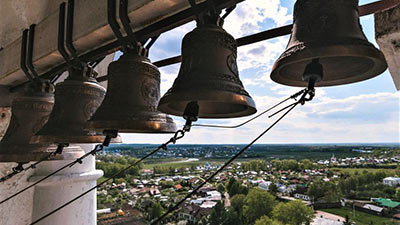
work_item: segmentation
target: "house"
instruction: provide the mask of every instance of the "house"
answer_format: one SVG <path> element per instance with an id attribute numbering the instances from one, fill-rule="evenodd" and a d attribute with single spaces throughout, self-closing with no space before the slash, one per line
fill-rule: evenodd
<path id="1" fill-rule="evenodd" d="M 302 199 L 300 200 L 310 201 L 310 197 L 309 196 L 304 194 L 297 193 L 294 195 L 296 199 Z"/>
<path id="2" fill-rule="evenodd" d="M 206 217 L 207 216 L 211 213 L 212 207 L 211 208 L 207 207 L 201 207 L 197 205 L 188 205 L 181 207 L 178 212 L 178 218 L 184 220 L 190 221 L 194 223 L 196 223 L 201 220 L 202 217 Z"/>
<path id="3" fill-rule="evenodd" d="M 269 191 L 269 186 L 273 183 L 270 181 L 263 181 L 259 183 L 258 187 L 263 190 L 268 191 Z"/>
<path id="4" fill-rule="evenodd" d="M 143 176 L 148 176 L 153 175 L 153 170 L 149 169 L 142 169 L 141 174 Z"/>
<path id="5" fill-rule="evenodd" d="M 386 185 L 391 186 L 395 186 L 400 185 L 400 178 L 396 177 L 387 177 L 383 179 L 383 184 Z"/>
<path id="6" fill-rule="evenodd" d="M 400 206 L 400 202 L 397 202 L 390 199 L 380 198 L 372 198 L 371 201 L 376 203 L 382 207 L 383 207 L 387 208 L 391 210 L 392 209 L 398 208 Z"/>
<path id="7" fill-rule="evenodd" d="M 173 189 L 178 190 L 182 189 L 182 185 L 178 184 L 173 187 L 175 188 Z"/>
<path id="8" fill-rule="evenodd" d="M 354 203 L 354 208 L 357 210 L 365 212 L 370 214 L 381 215 L 382 215 L 384 208 L 376 206 L 377 205 L 368 204 L 358 203 Z"/>

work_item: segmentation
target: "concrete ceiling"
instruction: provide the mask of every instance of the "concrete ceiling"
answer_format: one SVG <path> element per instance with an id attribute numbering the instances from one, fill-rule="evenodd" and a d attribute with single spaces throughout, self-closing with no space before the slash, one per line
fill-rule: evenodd
<path id="1" fill-rule="evenodd" d="M 37 24 L 36 26 L 33 55 L 33 62 L 37 71 L 41 74 L 63 63 L 63 59 L 57 50 L 58 10 L 60 3 L 68 0 L 20 0 L 16 1 L 10 0 L 3 0 L 0 5 L 0 12 L 2 16 L 2 20 L 0 20 L 0 45 L 3 49 L 0 52 L 0 85 L 12 86 L 23 83 L 27 80 L 20 68 L 19 61 L 20 61 L 21 35 L 23 30 L 29 27 L 33 23 Z M 107 22 L 107 0 L 75 0 L 75 11 L 73 35 L 74 44 L 79 54 L 87 53 L 99 47 L 112 42 L 116 40 Z M 136 31 L 169 17 L 190 7 L 188 0 L 129 0 L 128 5 L 128 11 L 132 24 L 132 28 Z M 234 2 L 234 0 L 217 0 L 220 2 Z M 197 4 L 205 1 L 203 0 L 197 0 Z"/>

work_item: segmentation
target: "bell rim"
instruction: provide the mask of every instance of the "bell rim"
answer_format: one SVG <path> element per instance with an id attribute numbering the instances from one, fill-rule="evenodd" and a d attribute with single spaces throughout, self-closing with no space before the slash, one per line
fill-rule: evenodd
<path id="1" fill-rule="evenodd" d="M 41 143 L 39 144 L 44 144 L 51 143 L 49 144 L 66 143 L 74 144 L 95 143 L 102 143 L 106 137 L 103 135 L 55 135 L 33 135 L 30 141 L 31 144 L 36 144 Z"/>
<path id="2" fill-rule="evenodd" d="M 175 110 L 169 106 L 172 103 L 178 103 L 186 105 L 190 102 L 194 101 L 198 101 L 212 103 L 224 103 L 228 102 L 232 104 L 240 105 L 245 107 L 247 109 L 232 113 L 218 114 L 203 114 L 200 109 L 198 117 L 201 118 L 213 119 L 230 118 L 237 118 L 252 115 L 257 112 L 256 105 L 254 101 L 251 97 L 247 96 L 224 91 L 210 91 L 208 90 L 200 93 L 197 89 L 196 91 L 172 91 L 172 93 L 166 94 L 160 99 L 159 104 L 157 109 L 160 111 L 168 114 L 182 117 L 183 115 L 184 109 L 180 110 Z"/>
<path id="3" fill-rule="evenodd" d="M 30 152 L 26 152 L 26 147 L 29 146 L 36 147 L 33 145 L 28 144 L 26 145 L 16 146 L 13 148 L 20 148 L 24 151 L 14 151 L 10 153 L 5 152 L 0 149 L 0 162 L 28 162 L 41 160 L 46 157 L 51 153 L 55 152 L 57 147 L 56 145 L 48 146 L 41 146 L 37 147 L 46 151 Z M 84 150 L 78 146 L 71 146 L 65 147 L 63 153 L 61 154 L 54 155 L 45 161 L 66 160 L 71 160 L 79 158 L 85 154 Z M 8 146 L 2 146 L 2 148 L 6 148 Z"/>
<path id="4" fill-rule="evenodd" d="M 119 133 L 152 133 L 156 134 L 169 133 L 175 133 L 177 129 L 175 122 L 146 121 L 142 121 L 134 120 L 130 121 L 122 120 L 118 121 L 114 120 L 95 120 L 93 121 L 88 121 L 87 126 L 90 129 L 95 131 L 102 132 L 105 130 L 118 130 Z M 158 123 L 158 128 L 157 126 Z"/>
<path id="5" fill-rule="evenodd" d="M 286 75 L 284 79 L 280 72 L 280 71 L 288 65 L 299 63 L 304 63 L 304 68 L 307 63 L 316 58 L 322 59 L 332 57 L 350 57 L 367 58 L 374 62 L 374 66 L 368 71 L 356 76 L 352 76 L 344 79 L 328 80 L 323 80 L 315 84 L 316 87 L 325 87 L 350 84 L 367 80 L 375 77 L 386 71 L 387 67 L 386 59 L 381 51 L 371 44 L 367 45 L 337 45 L 313 47 L 309 42 L 307 48 L 313 50 L 312 52 L 305 49 L 302 50 L 284 58 L 280 58 L 291 49 L 287 49 L 273 65 L 270 77 L 274 82 L 284 85 L 296 87 L 307 87 L 308 83 L 305 81 L 285 79 L 288 77 L 297 77 L 292 75 Z M 342 48 L 344 47 L 346 51 L 338 51 L 338 48 Z M 299 76 L 302 76 L 303 71 L 301 71 Z M 321 52 L 321 54 L 315 54 L 315 52 Z M 296 46 L 291 47 L 295 48 Z"/>

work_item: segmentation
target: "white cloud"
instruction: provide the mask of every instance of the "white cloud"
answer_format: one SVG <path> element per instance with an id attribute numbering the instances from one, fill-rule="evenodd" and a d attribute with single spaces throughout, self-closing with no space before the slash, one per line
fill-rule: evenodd
<path id="1" fill-rule="evenodd" d="M 306 143 L 315 142 L 319 143 L 338 142 L 400 142 L 399 113 L 400 93 L 379 93 L 379 90 L 370 90 L 368 94 L 359 94 L 355 91 L 354 96 L 337 98 L 328 95 L 328 89 L 317 88 L 315 99 L 303 106 L 299 106 L 257 143 Z M 288 40 L 287 36 L 238 48 L 238 65 L 241 72 L 241 78 L 249 93 L 254 88 L 264 88 L 271 93 L 263 96 L 252 95 L 260 112 L 299 90 L 299 88 L 289 87 L 274 83 L 269 76 L 273 63 L 285 49 Z M 277 27 L 290 22 L 292 17 L 288 12 L 288 8 L 282 7 L 279 0 L 247 0 L 239 4 L 225 22 L 224 28 L 236 38 L 263 31 L 267 21 L 273 21 Z M 206 143 L 211 144 L 234 143 L 248 143 L 271 124 L 279 115 L 269 119 L 267 114 L 251 123 L 238 129 L 216 129 L 195 127 L 178 143 Z M 155 46 L 152 48 L 153 60 L 169 57 L 180 53 L 181 38 L 194 27 L 193 23 L 162 35 L 158 41 L 159 47 Z M 152 135 L 150 139 L 148 134 L 123 134 L 124 141 L 129 143 L 161 143 L 167 141 L 171 135 Z M 162 76 L 161 90 L 163 94 L 171 86 L 178 73 L 179 63 L 171 66 L 161 68 Z M 200 120 L 199 123 L 207 123 L 229 125 L 237 125 L 251 117 L 221 120 Z M 182 119 L 175 118 L 179 129 L 184 124 Z"/>
<path id="2" fill-rule="evenodd" d="M 344 142 L 400 142 L 399 113 L 399 93 L 378 93 L 376 94 L 361 95 L 340 99 L 326 98 L 322 101 L 310 102 L 303 106 L 299 106 L 285 118 L 264 137 L 258 143 L 321 143 Z M 275 110 L 238 129 L 227 129 L 205 128 L 193 127 L 191 132 L 187 134 L 181 143 L 207 143 L 212 144 L 235 143 L 248 143 L 277 119 L 281 114 L 269 119 L 268 115 L 277 110 Z M 282 98 L 266 97 L 256 97 L 254 99 L 258 105 L 259 113 L 283 99 Z M 146 135 L 130 135 L 129 139 L 133 140 L 137 143 L 159 143 L 164 140 L 167 140 L 168 135 L 156 136 L 150 141 Z M 199 123 L 208 123 L 226 125 L 235 125 L 245 121 L 251 117 L 223 120 L 200 120 Z M 336 113 L 342 113 L 350 117 L 333 115 Z M 178 127 L 184 124 L 179 121 Z M 318 100 L 318 94 L 315 99 Z"/>

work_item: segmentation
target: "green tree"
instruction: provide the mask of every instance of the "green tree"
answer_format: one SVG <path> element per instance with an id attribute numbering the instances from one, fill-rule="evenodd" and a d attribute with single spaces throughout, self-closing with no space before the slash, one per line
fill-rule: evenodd
<path id="1" fill-rule="evenodd" d="M 236 212 L 238 216 L 240 221 L 244 224 L 245 220 L 243 219 L 245 219 L 243 215 L 243 209 L 246 202 L 246 196 L 242 194 L 238 194 L 230 198 L 231 208 Z"/>
<path id="2" fill-rule="evenodd" d="M 296 201 L 291 201 L 287 203 L 280 203 L 274 208 L 273 213 L 272 212 L 274 218 L 285 224 L 295 225 L 310 224 L 314 217 L 314 211 L 303 203 L 303 202 L 299 200 L 294 200 Z"/>
<path id="3" fill-rule="evenodd" d="M 243 214 L 247 221 L 247 224 L 251 224 L 253 223 L 259 218 L 264 215 L 270 216 L 273 208 L 275 205 L 275 197 L 269 193 L 264 191 L 260 189 L 254 188 L 255 189 L 251 189 L 246 197 L 246 203 L 244 207 Z"/>
<path id="4" fill-rule="evenodd" d="M 226 189 L 230 196 L 231 197 L 232 197 L 237 194 L 240 194 L 241 192 L 241 186 L 242 186 L 235 178 L 231 177 L 227 185 L 226 184 Z"/>
<path id="5" fill-rule="evenodd" d="M 241 225 L 243 224 L 239 214 L 234 210 L 230 209 L 232 210 L 228 210 L 226 214 L 226 218 L 221 225 Z"/>
<path id="6" fill-rule="evenodd" d="M 395 198 L 396 200 L 400 201 L 400 187 L 398 187 L 397 189 L 396 187 Z"/>
<path id="7" fill-rule="evenodd" d="M 309 187 L 308 186 L 307 195 L 309 196 L 313 199 L 316 200 L 320 198 L 324 197 L 326 189 L 325 190 L 325 185 L 323 181 L 316 181 L 312 183 L 311 183 Z"/>
<path id="8" fill-rule="evenodd" d="M 157 202 L 153 203 L 150 209 L 149 216 L 151 220 L 158 218 L 161 216 L 163 209 L 161 205 Z"/>
<path id="9" fill-rule="evenodd" d="M 269 186 L 268 192 L 269 191 L 272 195 L 276 195 L 276 194 L 278 190 L 278 188 L 276 184 L 272 182 Z"/>
<path id="10" fill-rule="evenodd" d="M 256 221 L 254 225 L 283 225 L 280 221 L 276 220 L 274 220 L 266 216 L 263 216 L 256 220 Z"/>
<path id="11" fill-rule="evenodd" d="M 223 201 L 219 201 L 212 210 L 210 214 L 209 223 L 211 225 L 219 225 L 224 224 L 222 223 L 226 220 L 227 214 L 227 213 L 222 202 Z"/>
<path id="12" fill-rule="evenodd" d="M 224 185 L 220 183 L 220 184 L 217 185 L 217 191 L 223 194 L 225 191 L 225 186 Z"/>

